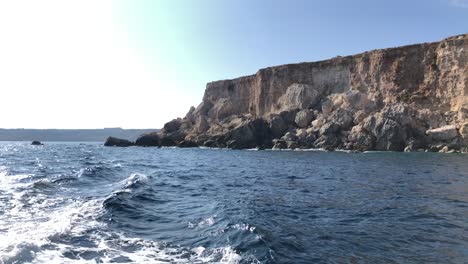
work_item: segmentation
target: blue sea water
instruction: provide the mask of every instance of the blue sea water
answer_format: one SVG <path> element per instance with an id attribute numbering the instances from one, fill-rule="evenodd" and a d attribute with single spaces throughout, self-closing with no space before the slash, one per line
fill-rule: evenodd
<path id="1" fill-rule="evenodd" d="M 108 148 L 96 143 L 48 143 L 44 146 L 33 146 L 23 142 L 2 142 L 0 146 L 0 263 L 296 263 L 468 263 L 468 155 L 429 153 L 358 153 L 295 151 L 262 151 L 207 149 L 145 148 Z"/>

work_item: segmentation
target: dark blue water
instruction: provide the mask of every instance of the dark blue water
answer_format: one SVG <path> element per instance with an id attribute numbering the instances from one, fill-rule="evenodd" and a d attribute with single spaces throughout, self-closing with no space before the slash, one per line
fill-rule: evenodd
<path id="1" fill-rule="evenodd" d="M 106 148 L 94 143 L 50 143 L 43 146 L 31 146 L 26 143 L 0 143 L 0 263 L 109 263 L 113 262 L 156 263 L 468 263 L 468 156 L 460 154 L 414 153 L 363 153 L 359 154 L 316 152 L 154 148 Z"/>

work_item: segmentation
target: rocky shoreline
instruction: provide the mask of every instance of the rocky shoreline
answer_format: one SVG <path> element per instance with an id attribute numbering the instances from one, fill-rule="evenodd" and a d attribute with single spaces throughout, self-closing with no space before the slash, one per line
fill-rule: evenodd
<path id="1" fill-rule="evenodd" d="M 399 151 L 468 152 L 468 34 L 448 38 L 441 41 L 373 51 L 346 57 L 338 57 L 325 61 L 277 66 L 260 70 L 254 75 L 239 78 L 208 83 L 202 103 L 196 108 L 192 107 L 184 118 L 178 118 L 166 123 L 161 131 L 143 135 L 129 145 L 148 146 L 210 147 L 238 149 L 312 149 L 363 151 Z"/>

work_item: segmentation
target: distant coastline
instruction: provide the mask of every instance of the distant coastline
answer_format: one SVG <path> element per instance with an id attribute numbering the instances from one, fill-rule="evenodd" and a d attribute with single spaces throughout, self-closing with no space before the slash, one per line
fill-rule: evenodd
<path id="1" fill-rule="evenodd" d="M 31 141 L 35 140 L 42 141 L 91 141 L 102 142 L 109 136 L 111 136 L 133 140 L 142 134 L 159 130 L 157 129 L 133 129 L 111 128 L 104 128 L 102 129 L 0 129 L 0 141 Z"/>

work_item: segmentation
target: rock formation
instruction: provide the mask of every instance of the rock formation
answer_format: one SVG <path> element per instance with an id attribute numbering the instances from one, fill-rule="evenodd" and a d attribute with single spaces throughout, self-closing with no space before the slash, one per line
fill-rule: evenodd
<path id="1" fill-rule="evenodd" d="M 124 139 L 114 138 L 116 137 L 108 137 L 104 144 L 104 146 L 119 147 L 127 147 L 136 145 L 132 142 Z"/>
<path id="2" fill-rule="evenodd" d="M 150 132 L 152 133 L 147 133 L 142 135 L 138 137 L 135 143 L 135 145 L 139 146 L 148 147 L 160 147 L 161 145 L 161 140 L 157 132 Z"/>
<path id="3" fill-rule="evenodd" d="M 329 150 L 340 149 L 361 151 L 372 150 L 411 151 L 425 150 L 436 151 L 466 151 L 468 142 L 468 34 L 448 38 L 439 42 L 421 44 L 371 51 L 351 56 L 337 57 L 324 61 L 284 65 L 262 69 L 254 75 L 239 78 L 208 83 L 202 102 L 197 108 L 192 107 L 185 117 L 172 120 L 158 134 L 162 146 L 203 146 L 241 149 L 246 148 L 321 148 Z"/>
<path id="4" fill-rule="evenodd" d="M 44 145 L 39 141 L 32 141 L 31 145 L 38 145 L 36 146 Z"/>

